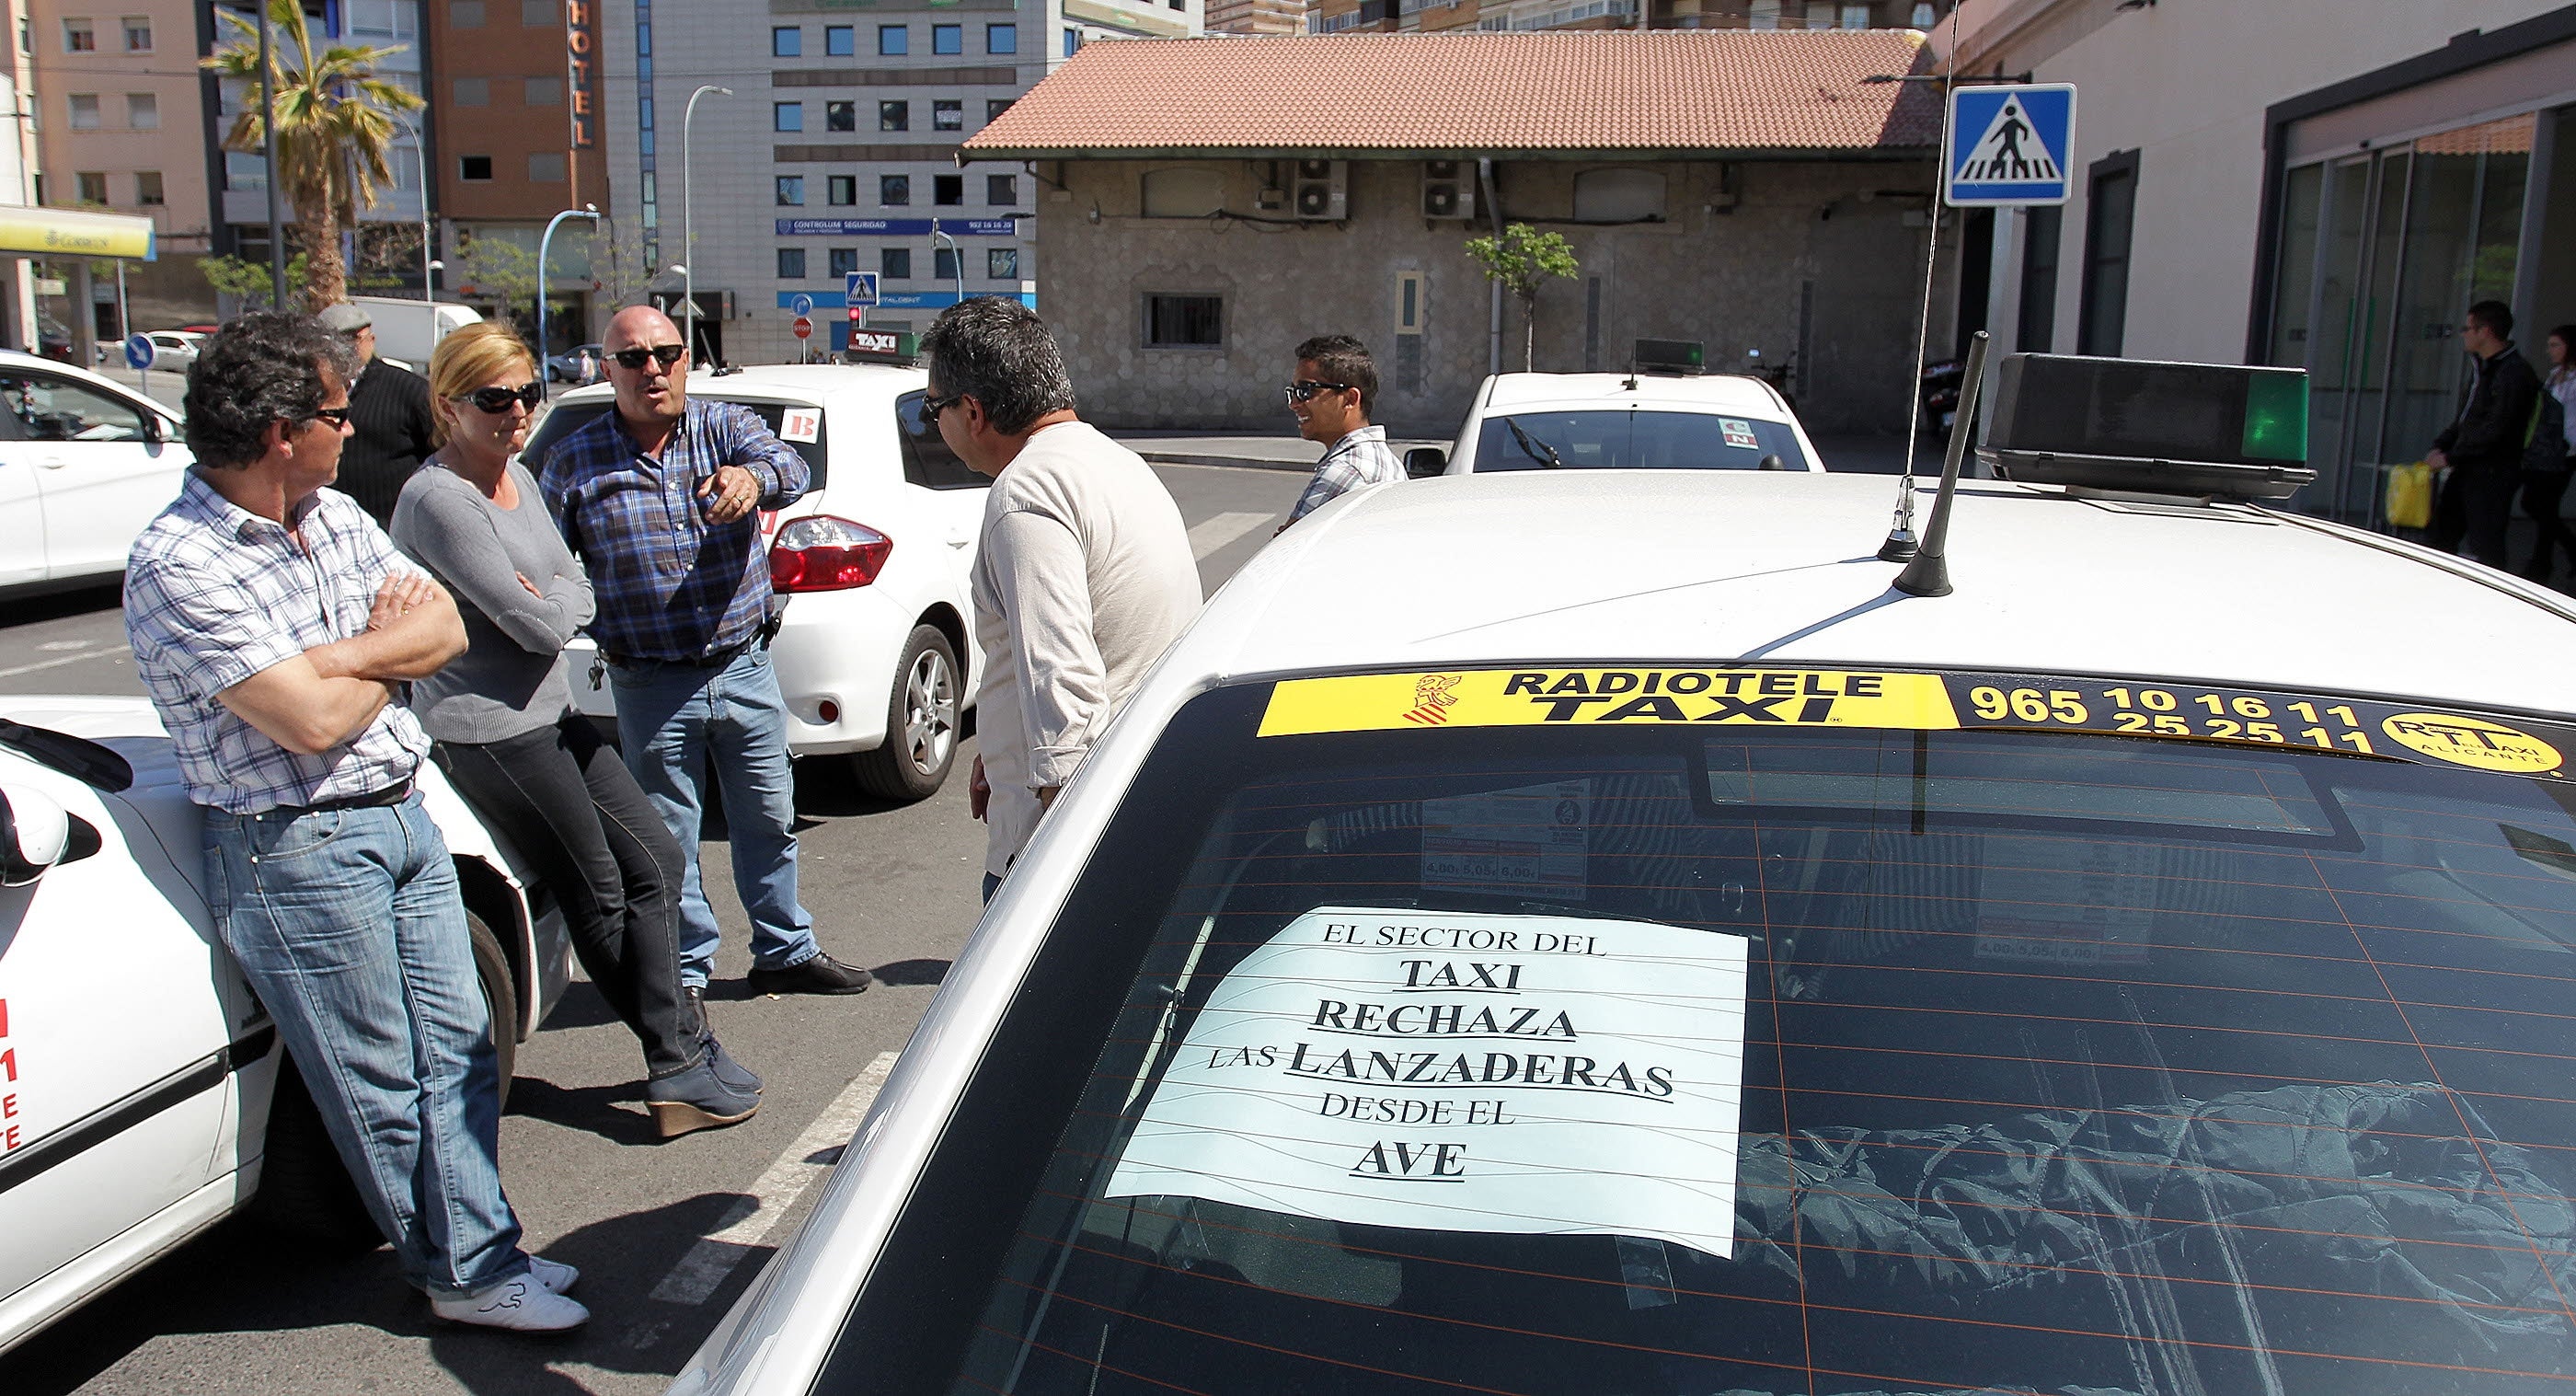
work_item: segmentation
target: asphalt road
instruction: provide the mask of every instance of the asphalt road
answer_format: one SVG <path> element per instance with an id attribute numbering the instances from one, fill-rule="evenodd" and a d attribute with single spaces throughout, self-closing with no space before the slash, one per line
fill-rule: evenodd
<path id="1" fill-rule="evenodd" d="M 659 1392 L 801 1218 L 811 1191 L 977 920 L 982 828 L 967 815 L 962 769 L 945 790 L 909 808 L 874 803 L 820 762 L 799 770 L 802 894 L 829 953 L 875 968 L 884 983 L 855 998 L 746 998 L 742 917 L 729 895 L 716 898 L 727 933 L 709 1011 L 729 1050 L 768 1081 L 762 1112 L 741 1126 L 657 1143 L 641 1103 L 640 1063 L 632 1038 L 586 985 L 578 985 L 538 1036 L 522 1046 L 502 1132 L 504 1178 L 533 1250 L 580 1266 L 593 1323 L 573 1338 L 539 1339 L 433 1324 L 425 1303 L 399 1281 L 388 1250 L 337 1260 L 298 1255 L 233 1222 L 180 1249 L 0 1360 L 0 1392 L 28 1396 L 62 1393 L 476 1393 L 486 1395 Z M 139 693 L 114 588 L 11 604 L 0 616 L 0 693 Z M 1305 482 L 1291 471 L 1172 465 L 1156 467 L 1181 506 L 1210 591 L 1257 552 Z M 725 867 L 724 846 L 706 845 L 707 867 Z"/>

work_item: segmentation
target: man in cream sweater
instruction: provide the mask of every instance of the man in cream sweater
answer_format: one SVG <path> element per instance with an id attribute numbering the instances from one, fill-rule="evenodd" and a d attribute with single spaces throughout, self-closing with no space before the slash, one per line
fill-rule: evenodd
<path id="1" fill-rule="evenodd" d="M 975 622 L 985 661 L 978 697 L 982 750 L 969 788 L 973 811 L 990 826 L 983 892 L 988 900 L 1036 827 L 1044 809 L 1157 658 L 1195 615 L 1203 599 L 1196 565 L 1178 507 L 1143 459 L 1076 418 L 1074 394 L 1058 347 L 1037 314 L 1016 300 L 987 297 L 964 301 L 939 315 L 921 345 L 931 364 L 926 411 L 946 443 L 971 469 L 995 479 L 985 506 L 973 583 Z"/>

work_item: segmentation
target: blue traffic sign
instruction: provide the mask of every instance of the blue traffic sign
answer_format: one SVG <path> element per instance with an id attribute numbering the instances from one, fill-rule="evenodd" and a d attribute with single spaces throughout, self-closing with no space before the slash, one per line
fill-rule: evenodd
<path id="1" fill-rule="evenodd" d="M 150 337 L 146 333 L 136 332 L 123 341 L 124 357 L 129 367 L 138 371 L 147 371 L 152 368 L 156 354 L 156 348 Z"/>
<path id="2" fill-rule="evenodd" d="M 1953 88 L 1950 97 L 1944 188 L 1944 202 L 1955 207 L 2063 204 L 2069 199 L 2075 88 L 2068 84 L 1982 85 Z"/>
<path id="3" fill-rule="evenodd" d="M 799 292 L 792 297 L 789 308 L 795 316 L 807 316 L 811 314 L 815 306 L 814 298 L 809 294 Z"/>
<path id="4" fill-rule="evenodd" d="M 863 307 L 877 305 L 879 300 L 879 277 L 872 273 L 851 272 L 846 274 L 845 285 L 845 305 Z"/>

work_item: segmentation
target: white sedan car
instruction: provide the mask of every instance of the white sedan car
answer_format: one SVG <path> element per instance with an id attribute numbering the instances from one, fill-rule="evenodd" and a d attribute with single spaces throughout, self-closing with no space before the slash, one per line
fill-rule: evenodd
<path id="1" fill-rule="evenodd" d="M 1775 389 L 1758 378 L 1736 375 L 1690 375 L 1642 371 L 1634 373 L 1510 373 L 1486 378 L 1449 450 L 1425 447 L 1407 453 L 1407 473 L 1416 476 L 1555 469 L 1756 470 L 1811 472 L 1825 468 L 1790 406 Z"/>
<path id="2" fill-rule="evenodd" d="M 167 738 L 145 699 L 11 696 L 0 700 L 0 1238 L 0 1350 L 5 1350 L 225 1217 L 257 1206 L 278 1231 L 328 1245 L 372 1245 L 378 1239 L 264 1010 L 211 932 L 204 900 L 199 808 L 189 801 Z M 455 857 L 506 1089 L 517 1043 L 533 1031 L 569 981 L 568 944 L 559 915 L 430 765 L 422 767 L 419 786 Z"/>
<path id="3" fill-rule="evenodd" d="M 927 375 L 919 368 L 894 365 L 786 365 L 690 374 L 690 396 L 747 405 L 807 460 L 812 478 L 808 492 L 788 509 L 762 515 L 774 588 L 787 604 L 771 654 L 789 710 L 789 747 L 799 757 L 848 755 L 861 786 L 889 799 L 922 799 L 940 788 L 950 770 L 980 651 L 973 636 L 970 580 L 988 479 L 965 468 L 921 417 Z M 556 441 L 613 409 L 613 389 L 602 384 L 564 394 L 531 437 L 522 459 L 537 475 Z M 584 638 L 571 649 L 576 704 L 593 718 L 614 718 L 613 696 L 603 662 Z"/>
<path id="4" fill-rule="evenodd" d="M 0 350 L 0 515 L 11 522 L 0 534 L 0 592 L 22 595 L 107 582 L 122 574 L 128 550 L 144 526 L 175 497 L 193 457 L 180 438 L 180 419 L 172 410 L 96 373 L 29 354 Z"/>

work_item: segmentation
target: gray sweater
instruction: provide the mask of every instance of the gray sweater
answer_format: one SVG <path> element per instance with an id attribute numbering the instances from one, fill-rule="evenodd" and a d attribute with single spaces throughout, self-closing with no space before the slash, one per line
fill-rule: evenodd
<path id="1" fill-rule="evenodd" d="M 562 647 L 595 613 L 591 584 L 546 512 L 535 481 L 514 459 L 507 468 L 519 494 L 516 509 L 504 511 L 433 457 L 404 484 L 392 517 L 391 534 L 398 547 L 447 586 L 456 597 L 469 642 L 467 651 L 436 674 L 413 685 L 412 706 L 430 737 L 447 742 L 483 744 L 555 724 L 572 704 Z M 534 596 L 518 581 L 523 575 L 543 593 Z"/>

